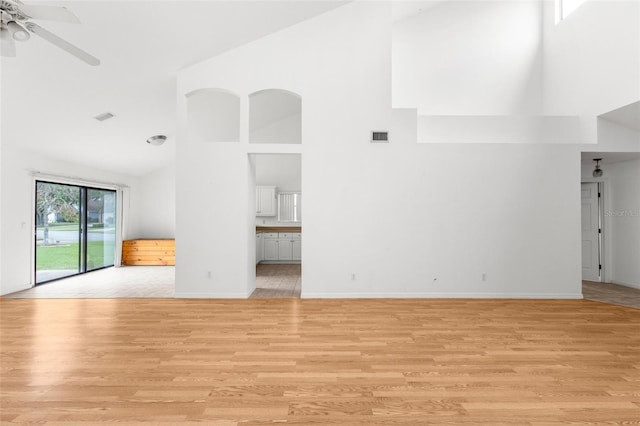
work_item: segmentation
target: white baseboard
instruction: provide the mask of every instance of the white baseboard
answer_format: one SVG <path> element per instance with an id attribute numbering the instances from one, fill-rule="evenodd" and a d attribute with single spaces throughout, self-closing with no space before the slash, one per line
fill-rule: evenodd
<path id="1" fill-rule="evenodd" d="M 615 280 L 612 280 L 611 283 L 619 285 L 636 289 L 640 289 L 640 284 L 633 284 Z"/>
<path id="2" fill-rule="evenodd" d="M 323 299 L 342 298 L 346 299 L 385 298 L 407 298 L 442 299 L 583 299 L 582 293 L 432 293 L 428 292 L 424 293 L 389 293 L 385 292 L 377 293 L 335 293 L 313 292 L 305 292 L 303 288 L 301 298 L 306 299 Z"/>

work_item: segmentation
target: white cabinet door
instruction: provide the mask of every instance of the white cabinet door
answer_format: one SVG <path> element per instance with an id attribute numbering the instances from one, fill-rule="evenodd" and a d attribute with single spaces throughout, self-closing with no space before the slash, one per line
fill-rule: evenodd
<path id="1" fill-rule="evenodd" d="M 278 239 L 279 246 L 278 244 L 279 256 L 279 260 L 292 260 L 293 252 L 293 245 L 292 240 L 288 239 Z"/>
<path id="2" fill-rule="evenodd" d="M 256 216 L 276 216 L 276 187 L 272 186 L 257 186 L 256 189 Z"/>
<path id="3" fill-rule="evenodd" d="M 264 246 L 264 261 L 270 261 L 279 260 L 279 239 L 270 239 L 266 238 L 263 240 Z"/>
<path id="4" fill-rule="evenodd" d="M 292 260 L 300 261 L 301 259 L 301 240 L 299 239 L 294 239 L 292 244 L 292 248 L 293 252 L 292 255 Z"/>
<path id="5" fill-rule="evenodd" d="M 264 260 L 264 245 L 263 241 L 262 234 L 256 234 L 256 264 Z"/>

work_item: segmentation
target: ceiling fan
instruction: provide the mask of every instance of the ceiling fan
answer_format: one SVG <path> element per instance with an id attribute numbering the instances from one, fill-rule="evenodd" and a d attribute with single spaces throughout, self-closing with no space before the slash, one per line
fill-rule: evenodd
<path id="1" fill-rule="evenodd" d="M 24 42 L 30 38 L 30 32 L 35 34 L 55 45 L 90 65 L 96 66 L 100 64 L 100 60 L 31 21 L 31 19 L 41 20 L 49 20 L 70 23 L 80 23 L 79 19 L 65 7 L 34 5 L 25 5 L 19 0 L 0 0 L 0 37 L 1 43 L 0 47 L 1 55 L 7 57 L 16 57 L 15 41 Z"/>

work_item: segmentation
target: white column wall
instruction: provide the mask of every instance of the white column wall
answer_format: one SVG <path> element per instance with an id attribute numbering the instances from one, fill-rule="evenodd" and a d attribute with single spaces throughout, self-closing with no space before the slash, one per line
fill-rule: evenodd
<path id="1" fill-rule="evenodd" d="M 184 94 L 199 88 L 220 88 L 233 91 L 246 100 L 249 94 L 269 87 L 290 90 L 302 96 L 302 189 L 304 200 L 302 297 L 580 297 L 579 187 L 580 165 L 578 145 L 494 144 L 416 144 L 416 111 L 391 109 L 391 25 L 387 3 L 356 2 L 183 70 L 179 75 L 178 94 L 181 127 L 177 150 L 177 296 L 246 297 L 251 290 L 252 247 L 249 235 L 253 225 L 248 154 L 251 150 L 244 136 L 238 144 L 211 144 L 187 139 Z M 390 130 L 390 144 L 370 144 L 370 130 Z M 202 215 L 212 218 L 212 226 L 202 226 Z M 195 186 L 207 195 L 196 194 Z"/>

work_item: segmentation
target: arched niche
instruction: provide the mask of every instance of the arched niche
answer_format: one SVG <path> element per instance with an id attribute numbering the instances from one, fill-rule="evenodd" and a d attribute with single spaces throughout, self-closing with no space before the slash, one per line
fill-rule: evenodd
<path id="1" fill-rule="evenodd" d="M 267 89 L 252 93 L 249 97 L 250 104 L 249 119 L 249 143 L 285 144 L 301 144 L 301 120 L 302 116 L 301 105 L 301 96 L 293 92 L 280 89 Z"/>
<path id="2" fill-rule="evenodd" d="M 200 89 L 187 94 L 187 119 L 188 131 L 190 139 L 200 140 L 210 142 L 239 142 L 240 124 L 240 97 L 232 92 L 221 89 Z"/>

